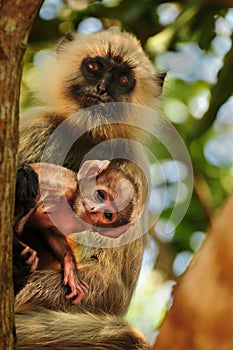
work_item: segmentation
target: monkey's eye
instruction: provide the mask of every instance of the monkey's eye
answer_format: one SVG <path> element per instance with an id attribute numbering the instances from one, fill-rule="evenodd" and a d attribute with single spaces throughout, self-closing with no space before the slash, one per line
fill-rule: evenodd
<path id="1" fill-rule="evenodd" d="M 111 211 L 107 210 L 105 210 L 104 213 L 105 218 L 109 221 L 112 221 L 113 215 L 113 213 Z"/>
<path id="2" fill-rule="evenodd" d="M 122 86 L 127 86 L 129 82 L 129 78 L 126 74 L 122 74 L 118 76 L 118 83 Z"/>
<path id="3" fill-rule="evenodd" d="M 101 72 L 102 71 L 102 67 L 100 63 L 96 62 L 87 62 L 87 68 L 89 72 L 93 74 L 97 74 Z"/>
<path id="4" fill-rule="evenodd" d="M 105 193 L 101 190 L 97 190 L 96 193 L 96 199 L 101 203 L 103 203 L 104 202 L 106 198 Z"/>

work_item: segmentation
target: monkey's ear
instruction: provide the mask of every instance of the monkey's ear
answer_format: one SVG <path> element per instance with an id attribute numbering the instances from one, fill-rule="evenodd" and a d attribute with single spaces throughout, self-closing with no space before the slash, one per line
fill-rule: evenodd
<path id="1" fill-rule="evenodd" d="M 165 78 L 167 74 L 166 72 L 162 72 L 158 74 L 157 75 L 157 82 L 160 87 L 161 87 L 161 92 L 164 84 L 164 82 Z"/>
<path id="2" fill-rule="evenodd" d="M 75 33 L 73 32 L 69 32 L 64 36 L 66 37 L 64 37 L 59 41 L 57 45 L 56 50 L 58 52 L 62 49 L 63 45 L 67 43 L 68 42 L 73 41 L 75 38 Z"/>
<path id="3" fill-rule="evenodd" d="M 110 161 L 108 160 L 89 160 L 85 162 L 84 162 L 79 170 L 77 177 L 79 182 L 82 179 L 87 178 L 92 176 L 96 176 L 100 174 L 106 170 L 109 166 L 110 165 Z"/>

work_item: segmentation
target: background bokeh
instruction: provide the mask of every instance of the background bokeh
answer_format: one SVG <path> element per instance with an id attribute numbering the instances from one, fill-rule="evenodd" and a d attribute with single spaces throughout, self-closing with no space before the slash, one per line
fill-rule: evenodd
<path id="1" fill-rule="evenodd" d="M 61 36 L 72 30 L 84 33 L 94 32 L 114 26 L 119 26 L 135 34 L 158 69 L 163 72 L 167 72 L 162 99 L 162 113 L 166 119 L 172 123 L 183 139 L 192 161 L 194 177 L 194 186 L 192 198 L 186 214 L 178 226 L 170 224 L 172 229 L 167 233 L 165 229 L 177 196 L 178 174 L 185 180 L 188 175 L 185 165 L 181 162 L 174 162 L 163 145 L 157 142 L 153 143 L 152 150 L 159 162 L 151 164 L 152 189 L 149 207 L 151 217 L 160 213 L 156 224 L 151 227 L 149 240 L 145 254 L 143 267 L 136 294 L 126 319 L 140 328 L 152 340 L 156 328 L 160 323 L 169 305 L 169 297 L 173 282 L 184 272 L 205 236 L 212 217 L 233 189 L 233 51 L 232 43 L 233 35 L 233 1 L 227 0 L 211 1 L 197 0 L 191 1 L 115 0 L 92 1 L 82 0 L 45 0 L 32 30 L 25 59 L 21 93 L 21 110 L 34 104 L 32 93 L 35 73 L 34 68 L 44 60 L 49 49 L 58 41 Z M 184 185 L 179 199 L 184 202 L 189 191 Z"/>

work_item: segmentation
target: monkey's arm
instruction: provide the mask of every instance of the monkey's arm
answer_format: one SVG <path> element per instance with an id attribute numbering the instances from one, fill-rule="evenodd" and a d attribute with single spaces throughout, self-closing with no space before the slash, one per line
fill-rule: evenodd
<path id="1" fill-rule="evenodd" d="M 46 245 L 54 258 L 58 260 L 64 269 L 64 277 L 63 281 L 64 285 L 68 285 L 71 289 L 71 293 L 65 297 L 68 299 L 75 298 L 72 302 L 74 304 L 78 303 L 88 292 L 88 285 L 81 280 L 74 255 L 63 233 L 56 228 L 53 224 L 44 210 L 38 207 L 38 210 L 31 215 L 26 227 L 27 231 L 32 232 L 40 237 Z"/>
<path id="2" fill-rule="evenodd" d="M 38 259 L 36 251 L 32 249 L 28 246 L 21 242 L 16 232 L 18 227 L 18 233 L 21 233 L 28 216 L 33 207 L 35 207 L 38 190 L 38 176 L 30 166 L 22 165 L 17 168 L 15 202 L 14 234 L 13 237 L 13 273 L 14 291 L 15 295 L 23 288 L 27 281 L 30 274 L 36 270 L 38 263 Z"/>

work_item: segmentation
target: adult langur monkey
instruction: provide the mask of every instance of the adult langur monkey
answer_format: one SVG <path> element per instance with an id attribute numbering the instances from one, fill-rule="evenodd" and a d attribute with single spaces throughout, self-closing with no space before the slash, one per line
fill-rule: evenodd
<path id="1" fill-rule="evenodd" d="M 31 109 L 27 112 L 21 128 L 19 154 L 19 163 L 31 163 L 43 161 L 48 162 L 59 144 L 61 155 L 58 164 L 64 159 L 63 166 L 77 172 L 85 155 L 99 144 L 110 140 L 121 139 L 121 150 L 126 158 L 144 163 L 145 154 L 136 148 L 132 140 L 142 140 L 144 134 L 140 127 L 129 125 L 134 117 L 122 102 L 132 103 L 158 110 L 158 101 L 165 74 L 159 74 L 143 51 L 138 41 L 129 33 L 109 30 L 89 35 L 68 35 L 57 47 L 49 59 L 40 76 L 37 96 L 44 106 Z M 140 270 L 143 251 L 142 223 L 138 222 L 118 239 L 128 237 L 128 241 L 118 241 L 118 246 L 112 246 L 113 239 L 106 237 L 93 238 L 92 246 L 84 244 L 92 237 L 90 232 L 85 231 L 81 243 L 70 242 L 79 265 L 81 278 L 87 282 L 90 287 L 88 294 L 81 302 L 75 305 L 65 298 L 67 292 L 66 287 L 62 285 L 62 271 L 36 271 L 30 276 L 27 284 L 16 296 L 16 318 L 18 342 L 18 349 L 61 349 L 142 349 L 148 349 L 148 344 L 140 333 L 124 323 L 121 319 L 128 309 Z M 136 167 L 121 156 L 115 162 L 117 168 L 123 169 L 124 173 L 134 178 L 134 185 L 140 189 L 141 197 L 141 206 L 144 207 L 147 197 L 143 180 Z M 115 159 L 115 142 L 101 153 L 97 146 L 98 155 L 90 155 L 95 159 Z M 81 135 L 73 145 L 67 154 L 62 154 L 60 143 L 81 131 Z M 65 120 L 64 139 L 56 135 L 53 142 L 46 144 L 50 137 Z M 153 130 L 155 121 L 149 119 L 146 128 Z M 142 128 L 146 120 L 142 119 Z"/>

